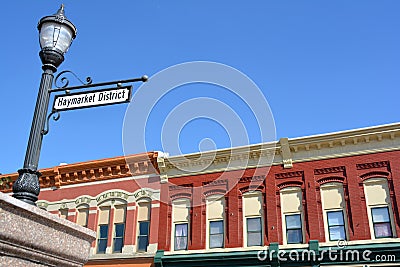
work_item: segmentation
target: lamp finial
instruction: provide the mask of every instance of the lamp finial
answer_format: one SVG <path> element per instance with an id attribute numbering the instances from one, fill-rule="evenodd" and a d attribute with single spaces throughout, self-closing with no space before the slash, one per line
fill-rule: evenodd
<path id="1" fill-rule="evenodd" d="M 66 18 L 65 16 L 64 9 L 64 4 L 61 4 L 61 5 L 56 14 L 55 14 L 56 16 Z"/>

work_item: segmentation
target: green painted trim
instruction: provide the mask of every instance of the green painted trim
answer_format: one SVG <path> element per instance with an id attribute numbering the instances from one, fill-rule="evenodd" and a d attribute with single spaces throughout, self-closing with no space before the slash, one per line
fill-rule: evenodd
<path id="1" fill-rule="evenodd" d="M 155 255 L 154 258 L 154 263 L 156 264 L 160 264 L 162 263 L 162 259 L 164 255 L 164 251 L 162 250 L 158 250 Z"/>
<path id="2" fill-rule="evenodd" d="M 319 241 L 317 240 L 310 240 L 309 243 L 309 250 L 311 251 L 313 251 L 317 254 L 315 255 L 319 255 Z"/>
<path id="3" fill-rule="evenodd" d="M 298 266 L 321 266 L 358 264 L 376 264 L 378 262 L 368 261 L 361 257 L 366 250 L 371 251 L 368 258 L 374 259 L 375 255 L 395 255 L 395 261 L 384 263 L 391 263 L 396 264 L 400 263 L 400 243 L 367 244 L 359 245 L 353 245 L 347 246 L 341 249 L 335 246 L 327 247 L 320 247 L 320 243 L 316 240 L 310 240 L 308 248 L 296 249 L 291 250 L 285 249 L 279 249 L 278 243 L 271 243 L 268 250 L 263 250 L 263 256 L 265 255 L 266 259 L 262 261 L 258 259 L 259 250 L 220 252 L 195 253 L 183 254 L 175 254 L 165 255 L 163 251 L 157 251 L 154 262 L 156 267 L 204 267 L 209 266 L 240 267 L 273 266 L 271 267 L 289 266 L 293 267 Z M 306 252 L 311 252 L 315 253 L 316 257 L 311 256 L 311 258 L 305 257 L 298 261 L 291 261 L 289 258 L 290 251 L 296 257 L 296 253 L 300 255 Z M 358 260 L 350 260 L 353 252 L 359 255 Z M 285 260 L 279 260 L 278 253 L 285 253 Z M 340 255 L 344 255 L 348 251 L 347 261 L 344 256 L 341 260 Z M 330 255 L 336 256 L 336 260 L 331 260 Z M 326 252 L 332 250 L 331 254 Z"/>

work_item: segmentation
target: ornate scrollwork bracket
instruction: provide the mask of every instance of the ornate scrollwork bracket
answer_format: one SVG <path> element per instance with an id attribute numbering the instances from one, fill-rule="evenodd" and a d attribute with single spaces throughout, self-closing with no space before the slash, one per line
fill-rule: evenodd
<path id="1" fill-rule="evenodd" d="M 49 90 L 49 93 L 59 93 L 64 91 L 67 95 L 73 90 L 93 88 L 104 88 L 104 86 L 115 85 L 120 88 L 123 84 L 137 82 L 147 82 L 149 78 L 145 75 L 139 78 L 135 78 L 126 80 L 121 80 L 105 82 L 100 83 L 92 84 L 92 78 L 88 76 L 84 81 L 78 77 L 75 73 L 69 70 L 64 70 L 57 75 L 54 80 L 54 84 L 55 88 Z M 60 118 L 60 111 L 53 110 L 47 117 L 44 128 L 41 133 L 44 135 L 48 134 L 49 130 L 49 126 L 50 118 L 53 117 L 53 120 L 56 121 Z M 81 83 L 81 85 L 68 87 L 70 81 L 66 75 L 66 74 L 70 74 L 77 80 Z"/>
<path id="2" fill-rule="evenodd" d="M 50 123 L 49 122 L 51 117 L 52 117 L 54 121 L 58 121 L 60 117 L 60 113 L 58 111 L 56 112 L 52 111 L 54 112 L 52 112 L 48 115 L 46 120 L 44 129 L 42 131 L 42 135 L 47 135 L 49 131 L 49 127 Z"/>
<path id="3" fill-rule="evenodd" d="M 68 73 L 69 73 L 75 78 L 83 85 L 87 85 L 92 84 L 92 79 L 90 76 L 86 77 L 86 82 L 82 81 L 75 73 L 69 70 L 65 70 L 61 72 L 55 77 L 55 79 L 54 84 L 56 88 L 66 88 L 69 84 L 69 80 L 67 76 L 64 75 Z M 58 84 L 58 80 L 60 79 L 61 84 Z"/>

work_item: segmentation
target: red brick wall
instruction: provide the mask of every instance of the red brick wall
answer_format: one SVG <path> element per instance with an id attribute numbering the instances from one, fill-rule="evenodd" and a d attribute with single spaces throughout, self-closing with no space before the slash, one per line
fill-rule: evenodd
<path id="1" fill-rule="evenodd" d="M 272 242 L 278 242 L 282 245 L 282 223 L 280 203 L 280 189 L 289 186 L 298 186 L 302 187 L 303 207 L 305 222 L 305 241 L 314 240 L 325 241 L 320 189 L 320 184 L 333 181 L 343 183 L 346 205 L 349 240 L 360 240 L 371 239 L 370 234 L 363 185 L 363 179 L 375 176 L 387 176 L 394 215 L 394 222 L 396 226 L 396 232 L 400 234 L 398 202 L 400 204 L 400 151 L 392 151 L 372 154 L 296 163 L 293 164 L 293 168 L 285 169 L 281 166 L 274 166 L 269 169 L 263 168 L 257 170 L 257 176 L 265 175 L 266 179 L 259 185 L 258 190 L 263 191 L 264 201 L 264 213 L 265 227 L 264 244 L 267 245 Z M 164 186 L 161 191 L 161 199 L 173 199 L 177 197 L 189 197 L 195 205 L 191 211 L 191 229 L 189 239 L 189 249 L 205 249 L 206 222 L 205 196 L 213 191 L 221 193 L 225 190 L 226 204 L 225 216 L 227 233 L 226 232 L 225 248 L 243 247 L 242 193 L 249 189 L 250 181 L 245 177 L 252 177 L 255 169 L 248 169 L 243 172 L 239 171 L 226 172 L 215 184 L 206 184 L 219 178 L 222 173 L 215 173 L 175 178 L 169 178 L 169 182 L 177 186 Z M 160 207 L 160 221 L 158 245 L 160 250 L 170 250 L 171 236 L 171 201 L 168 205 L 162 203 Z"/>

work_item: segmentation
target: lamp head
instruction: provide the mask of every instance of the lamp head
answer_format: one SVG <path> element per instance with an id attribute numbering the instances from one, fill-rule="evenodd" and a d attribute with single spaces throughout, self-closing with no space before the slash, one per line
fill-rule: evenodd
<path id="1" fill-rule="evenodd" d="M 77 31 L 75 26 L 67 19 L 64 13 L 64 5 L 62 4 L 59 10 L 53 15 L 48 16 L 44 17 L 39 21 L 38 25 L 40 46 L 41 46 L 41 51 L 39 54 L 41 59 L 44 66 L 49 66 L 56 69 L 64 60 L 64 55 L 68 50 L 73 40 L 76 36 Z"/>

